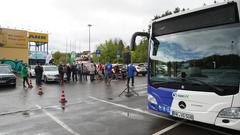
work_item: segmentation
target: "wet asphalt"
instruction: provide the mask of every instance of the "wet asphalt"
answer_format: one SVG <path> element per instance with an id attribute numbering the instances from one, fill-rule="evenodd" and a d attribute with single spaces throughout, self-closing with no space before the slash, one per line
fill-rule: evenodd
<path id="1" fill-rule="evenodd" d="M 157 114 L 147 109 L 146 77 L 136 77 L 134 90 L 140 95 L 138 96 L 126 97 L 124 92 L 119 98 L 119 94 L 126 88 L 126 81 L 120 80 L 113 80 L 110 86 L 105 84 L 104 81 L 97 80 L 93 82 L 88 81 L 67 83 L 63 86 L 61 86 L 57 83 L 51 83 L 43 84 L 43 95 L 38 95 L 38 89 L 35 85 L 35 79 L 33 78 L 32 80 L 34 87 L 26 89 L 22 88 L 21 78 L 18 78 L 16 88 L 0 87 L 0 135 L 154 135 L 221 135 L 240 135 L 238 131 L 225 129 L 202 123 L 186 121 L 169 117 L 163 114 Z M 64 105 L 59 103 L 62 90 L 65 92 L 65 97 L 67 101 Z"/>

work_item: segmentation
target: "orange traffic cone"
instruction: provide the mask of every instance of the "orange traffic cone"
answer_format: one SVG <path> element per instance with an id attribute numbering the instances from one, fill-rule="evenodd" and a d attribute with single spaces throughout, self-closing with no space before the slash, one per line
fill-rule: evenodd
<path id="1" fill-rule="evenodd" d="M 33 88 L 32 82 L 31 78 L 29 81 L 30 85 L 29 88 Z"/>
<path id="2" fill-rule="evenodd" d="M 38 95 L 42 95 L 43 94 L 42 87 L 41 85 L 39 86 Z"/>
<path id="3" fill-rule="evenodd" d="M 62 103 L 62 104 L 67 102 L 67 100 L 65 98 L 64 90 L 62 89 L 60 100 L 59 102 Z"/>

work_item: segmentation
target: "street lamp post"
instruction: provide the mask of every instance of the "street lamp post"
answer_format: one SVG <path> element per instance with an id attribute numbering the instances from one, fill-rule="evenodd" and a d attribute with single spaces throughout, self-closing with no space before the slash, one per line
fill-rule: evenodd
<path id="1" fill-rule="evenodd" d="M 90 42 L 90 27 L 93 25 L 89 24 L 88 23 L 89 31 L 89 50 L 91 53 Z"/>

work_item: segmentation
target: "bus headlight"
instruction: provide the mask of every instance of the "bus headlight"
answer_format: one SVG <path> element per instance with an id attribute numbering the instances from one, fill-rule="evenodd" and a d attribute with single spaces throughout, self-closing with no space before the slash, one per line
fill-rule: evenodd
<path id="1" fill-rule="evenodd" d="M 154 104 L 157 104 L 156 98 L 154 97 L 150 94 L 148 94 L 148 101 Z"/>
<path id="2" fill-rule="evenodd" d="M 223 118 L 239 119 L 240 119 L 240 107 L 234 107 L 232 108 L 228 108 L 222 109 L 218 115 L 218 117 Z"/>

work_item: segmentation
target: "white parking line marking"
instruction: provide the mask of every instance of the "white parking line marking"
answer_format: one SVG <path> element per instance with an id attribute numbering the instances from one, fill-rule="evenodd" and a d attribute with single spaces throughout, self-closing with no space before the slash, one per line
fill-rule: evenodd
<path id="1" fill-rule="evenodd" d="M 137 91 L 141 90 L 145 90 L 145 92 L 147 87 L 144 87 L 140 88 L 135 88 L 137 89 L 133 88 L 133 90 Z"/>
<path id="2" fill-rule="evenodd" d="M 176 121 L 175 120 L 165 117 L 151 113 L 147 111 L 135 108 L 132 108 L 121 104 L 117 104 L 112 102 L 104 101 L 106 100 L 99 99 L 95 97 L 89 96 L 89 98 L 99 101 L 105 103 L 109 104 L 123 108 L 134 111 L 138 112 L 152 116 L 153 116 L 164 119 L 172 121 Z"/>
<path id="3" fill-rule="evenodd" d="M 147 86 L 147 84 L 141 84 L 139 85 L 134 86 L 136 87 L 140 87 Z"/>
<path id="4" fill-rule="evenodd" d="M 141 96 L 147 96 L 147 91 L 143 90 L 145 91 L 135 91 Z"/>
<path id="5" fill-rule="evenodd" d="M 69 132 L 74 135 L 79 135 L 81 134 L 77 133 L 71 129 L 71 128 L 61 121 L 56 117 L 51 114 L 43 108 L 41 106 L 37 105 L 35 106 L 42 110 L 45 114 L 51 118 L 58 124 L 63 127 L 63 128 Z"/>
<path id="6" fill-rule="evenodd" d="M 163 129 L 158 132 L 153 134 L 154 135 L 159 135 L 163 134 L 168 131 L 180 125 L 181 123 L 182 125 L 182 122 L 178 122 L 168 127 Z"/>

